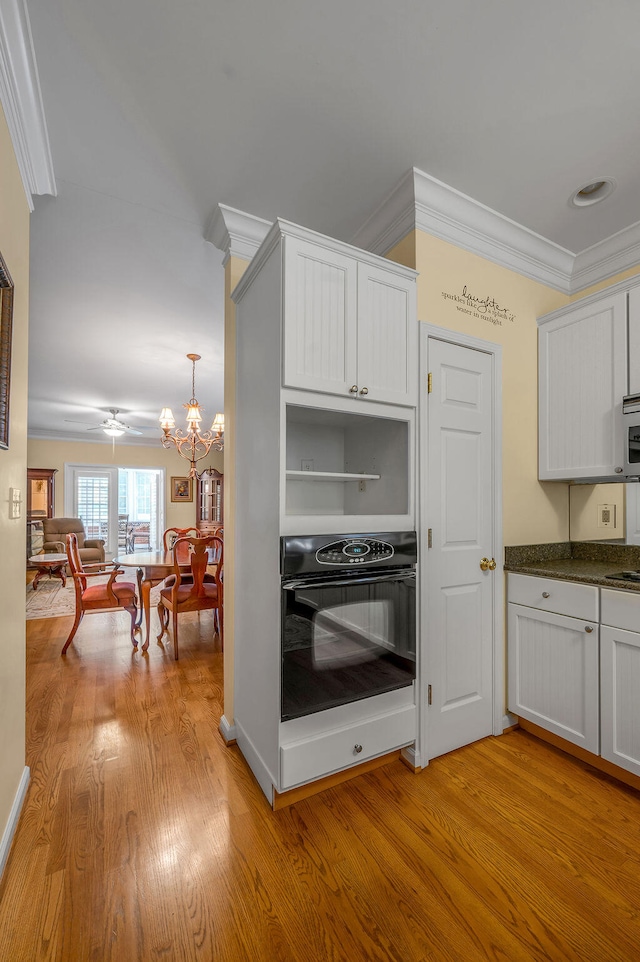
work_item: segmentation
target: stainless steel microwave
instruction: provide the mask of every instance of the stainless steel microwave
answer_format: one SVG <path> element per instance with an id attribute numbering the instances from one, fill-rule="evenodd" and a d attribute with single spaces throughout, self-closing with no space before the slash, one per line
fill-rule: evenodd
<path id="1" fill-rule="evenodd" d="M 622 412 L 624 447 L 624 476 L 633 478 L 640 476 L 640 393 L 623 397 Z"/>

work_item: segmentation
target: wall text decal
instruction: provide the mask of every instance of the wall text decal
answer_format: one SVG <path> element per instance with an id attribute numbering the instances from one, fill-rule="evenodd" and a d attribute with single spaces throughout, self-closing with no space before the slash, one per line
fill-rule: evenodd
<path id="1" fill-rule="evenodd" d="M 507 308 L 501 306 L 492 296 L 478 297 L 471 293 L 465 283 L 460 294 L 442 291 L 443 299 L 455 302 L 457 310 L 474 317 L 485 320 L 497 326 L 502 326 L 503 321 L 513 322 L 516 316 Z"/>

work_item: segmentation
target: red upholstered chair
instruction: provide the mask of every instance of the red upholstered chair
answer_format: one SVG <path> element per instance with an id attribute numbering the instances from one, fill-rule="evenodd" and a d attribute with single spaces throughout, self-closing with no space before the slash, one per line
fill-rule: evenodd
<path id="1" fill-rule="evenodd" d="M 70 570 L 74 581 L 76 604 L 75 621 L 62 650 L 64 655 L 75 635 L 85 612 L 110 610 L 116 608 L 125 608 L 131 616 L 131 639 L 133 646 L 137 648 L 137 642 L 135 638 L 137 610 L 136 586 L 129 582 L 116 582 L 117 575 L 122 574 L 122 570 L 114 566 L 107 583 L 89 584 L 89 580 L 104 575 L 104 565 L 97 563 L 83 566 L 79 552 L 77 536 L 70 532 L 66 537 L 66 551 Z"/>
<path id="2" fill-rule="evenodd" d="M 223 545 L 221 540 L 215 536 L 199 538 L 180 538 L 173 545 L 174 571 L 160 591 L 160 599 L 157 607 L 161 630 L 157 638 L 159 642 L 167 630 L 169 622 L 169 611 L 173 616 L 172 628 L 173 634 L 175 659 L 178 660 L 178 613 L 186 611 L 198 611 L 210 609 L 215 610 L 217 630 L 222 641 L 223 625 L 223 598 L 222 591 Z M 190 572 L 185 574 L 180 572 L 180 563 L 184 564 L 185 551 L 189 551 Z M 211 553 L 217 560 L 214 576 L 206 572 Z"/>

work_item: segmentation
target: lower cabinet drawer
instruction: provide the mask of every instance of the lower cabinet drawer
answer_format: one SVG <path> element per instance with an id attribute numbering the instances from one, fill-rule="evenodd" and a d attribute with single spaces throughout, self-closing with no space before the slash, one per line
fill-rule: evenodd
<path id="1" fill-rule="evenodd" d="M 508 581 L 508 600 L 514 603 L 591 621 L 598 622 L 598 587 L 555 579 L 509 573 Z"/>
<path id="2" fill-rule="evenodd" d="M 610 589 L 601 589 L 601 624 L 634 632 L 640 632 L 640 594 L 629 591 Z"/>
<path id="3" fill-rule="evenodd" d="M 416 739 L 416 708 L 412 705 L 397 712 L 378 717 L 347 728 L 328 732 L 281 747 L 280 751 L 281 789 L 286 789 L 343 770 L 367 760 L 408 745 Z"/>

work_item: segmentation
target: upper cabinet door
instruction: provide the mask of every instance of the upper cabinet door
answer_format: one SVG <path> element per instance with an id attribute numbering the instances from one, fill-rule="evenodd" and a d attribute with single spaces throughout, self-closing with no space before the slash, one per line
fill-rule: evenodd
<path id="1" fill-rule="evenodd" d="M 357 374 L 358 396 L 382 402 L 414 405 L 417 398 L 418 325 L 416 307 L 416 281 L 362 262 L 358 267 L 358 370 Z"/>
<path id="2" fill-rule="evenodd" d="M 542 323 L 539 330 L 539 478 L 543 480 L 602 479 L 613 479 L 623 471 L 624 453 L 621 411 L 622 398 L 627 392 L 627 339 L 626 292 L 603 297 L 590 305 L 573 307 Z"/>
<path id="3" fill-rule="evenodd" d="M 288 387 L 327 392 L 348 396 L 357 376 L 356 337 L 357 261 L 338 252 L 291 237 L 286 237 L 284 243 L 284 322 L 283 329 L 284 371 L 283 384 Z"/>
<path id="4" fill-rule="evenodd" d="M 640 394 L 640 287 L 635 287 L 629 290 L 628 301 L 628 340 L 629 362 L 629 377 L 628 394 Z"/>

